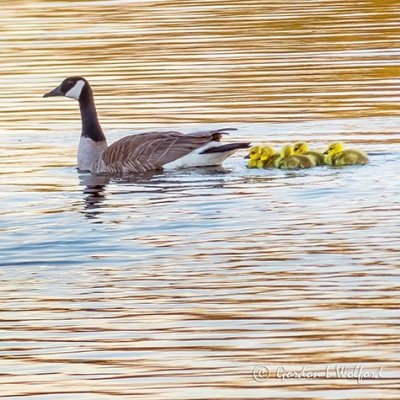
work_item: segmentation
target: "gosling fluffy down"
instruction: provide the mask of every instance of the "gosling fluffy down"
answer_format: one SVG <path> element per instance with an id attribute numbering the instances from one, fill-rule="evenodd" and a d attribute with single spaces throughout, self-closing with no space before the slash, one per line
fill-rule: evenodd
<path id="1" fill-rule="evenodd" d="M 294 154 L 294 150 L 293 145 L 285 145 L 281 151 L 281 158 L 279 163 L 279 167 L 283 169 L 302 169 L 314 167 L 315 165 L 314 161 L 309 157 L 304 155 Z"/>
<path id="2" fill-rule="evenodd" d="M 294 144 L 294 153 L 296 154 L 303 155 L 307 156 L 313 160 L 316 166 L 325 165 L 325 158 L 323 154 L 319 152 L 310 150 L 309 147 L 308 143 L 304 142 L 298 142 Z"/>
<path id="3" fill-rule="evenodd" d="M 249 150 L 249 154 L 245 157 L 248 158 L 247 167 L 250 168 L 260 168 L 261 159 L 262 147 L 263 146 L 252 146 Z"/>
<path id="4" fill-rule="evenodd" d="M 337 142 L 330 144 L 326 152 L 324 153 L 325 157 L 325 163 L 332 166 L 362 165 L 368 163 L 369 161 L 368 157 L 363 151 L 350 149 L 344 149 L 344 146 L 342 142 Z"/>
<path id="5" fill-rule="evenodd" d="M 260 158 L 263 163 L 263 168 L 275 168 L 279 167 L 280 155 L 280 154 L 275 151 L 271 146 L 267 145 L 266 146 L 262 146 L 261 152 L 261 156 Z"/>

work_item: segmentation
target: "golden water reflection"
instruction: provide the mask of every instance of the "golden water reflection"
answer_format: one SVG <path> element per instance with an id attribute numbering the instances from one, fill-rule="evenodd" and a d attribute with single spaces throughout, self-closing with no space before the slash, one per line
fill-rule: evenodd
<path id="1" fill-rule="evenodd" d="M 52 129 L 61 121 L 68 124 L 77 117 L 75 104 L 64 102 L 43 102 L 39 95 L 68 75 L 84 75 L 94 83 L 103 122 L 109 127 L 148 123 L 207 122 L 213 121 L 252 122 L 303 120 L 325 117 L 332 118 L 397 115 L 399 55 L 400 11 L 395 2 L 383 1 L 334 2 L 330 0 L 303 1 L 297 0 L 291 3 L 223 0 L 217 3 L 210 1 L 149 1 L 131 2 L 65 1 L 55 2 L 35 1 L 2 3 L 0 50 L 2 57 L 0 80 L 2 90 L 3 106 L 0 118 L 0 129 Z M 50 113 L 56 120 L 47 120 Z"/>

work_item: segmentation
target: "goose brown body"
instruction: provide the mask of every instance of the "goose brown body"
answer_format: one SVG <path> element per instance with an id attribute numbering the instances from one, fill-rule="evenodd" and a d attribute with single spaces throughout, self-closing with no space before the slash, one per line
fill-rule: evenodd
<path id="1" fill-rule="evenodd" d="M 240 143 L 220 144 L 221 136 L 237 129 L 231 128 L 225 128 L 188 134 L 173 131 L 159 132 L 150 132 L 127 136 L 108 146 L 97 116 L 92 90 L 87 80 L 81 77 L 72 77 L 65 80 L 57 87 L 43 97 L 60 96 L 69 97 L 79 101 L 82 124 L 82 132 L 78 152 L 78 169 L 101 175 L 121 175 L 142 173 L 167 167 L 175 168 L 219 165 L 238 149 L 249 147 L 249 143 Z"/>
<path id="2" fill-rule="evenodd" d="M 98 174 L 118 174 L 141 173 L 153 170 L 161 169 L 165 165 L 185 156 L 209 143 L 218 142 L 222 133 L 228 133 L 221 130 L 202 132 L 187 134 L 173 131 L 165 132 L 151 132 L 127 136 L 115 142 L 104 151 L 96 162 L 92 165 L 91 172 Z"/>

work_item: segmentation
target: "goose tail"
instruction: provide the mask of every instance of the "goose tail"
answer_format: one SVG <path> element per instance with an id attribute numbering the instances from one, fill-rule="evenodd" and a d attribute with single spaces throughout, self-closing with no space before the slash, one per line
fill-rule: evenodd
<path id="1" fill-rule="evenodd" d="M 250 147 L 250 143 L 248 142 L 243 142 L 241 143 L 232 143 L 224 145 L 221 145 L 213 147 L 208 148 L 202 151 L 200 154 L 220 153 L 231 152 L 240 149 L 246 149 Z"/>
<path id="2" fill-rule="evenodd" d="M 250 147 L 250 143 L 234 143 L 222 145 L 216 141 L 212 141 L 207 144 L 193 151 L 187 155 L 163 166 L 163 167 L 168 169 L 173 168 L 181 168 L 204 167 L 221 165 L 223 161 L 239 149 L 246 149 Z"/>

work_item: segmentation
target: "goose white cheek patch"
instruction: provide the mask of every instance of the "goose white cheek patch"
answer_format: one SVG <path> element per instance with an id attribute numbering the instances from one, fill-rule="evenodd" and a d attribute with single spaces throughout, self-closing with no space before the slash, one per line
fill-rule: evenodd
<path id="1" fill-rule="evenodd" d="M 76 84 L 64 95 L 67 97 L 77 100 L 79 100 L 80 95 L 85 83 L 83 80 L 80 80 L 76 82 Z"/>

